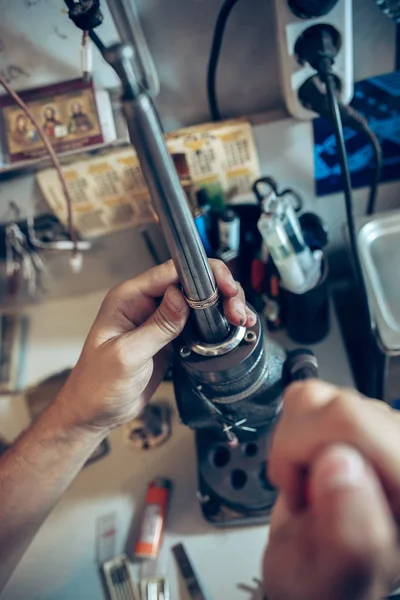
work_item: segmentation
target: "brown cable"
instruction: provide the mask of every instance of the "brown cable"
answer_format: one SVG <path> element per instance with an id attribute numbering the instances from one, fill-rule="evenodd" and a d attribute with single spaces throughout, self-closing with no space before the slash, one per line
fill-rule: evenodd
<path id="1" fill-rule="evenodd" d="M 36 129 L 47 151 L 53 165 L 58 175 L 67 206 L 67 214 L 68 230 L 70 238 L 73 243 L 73 253 L 75 256 L 78 252 L 77 243 L 77 237 L 74 228 L 73 220 L 72 201 L 64 175 L 62 171 L 61 165 L 57 155 L 49 139 L 40 125 L 26 104 L 15 90 L 9 85 L 0 73 L 0 83 L 7 92 L 25 113 Z"/>

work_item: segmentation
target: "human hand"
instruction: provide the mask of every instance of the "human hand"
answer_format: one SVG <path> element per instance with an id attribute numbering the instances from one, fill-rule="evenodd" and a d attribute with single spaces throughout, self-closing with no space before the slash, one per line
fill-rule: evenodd
<path id="1" fill-rule="evenodd" d="M 65 385 L 57 401 L 67 422 L 106 431 L 138 416 L 146 403 L 151 397 L 163 375 L 162 368 L 168 365 L 160 351 L 182 332 L 189 315 L 189 308 L 181 292 L 177 287 L 178 277 L 173 262 L 169 261 L 111 290 L 105 299 L 89 334 L 78 362 Z M 256 317 L 246 306 L 242 289 L 234 280 L 228 268 L 221 261 L 211 260 L 211 264 L 217 285 L 224 299 L 223 303 L 225 316 L 232 325 L 254 325 Z M 163 297 L 161 304 L 156 301 Z"/>
<path id="2" fill-rule="evenodd" d="M 397 525 L 400 521 L 400 460 L 398 450 L 400 438 L 400 417 L 384 403 L 365 399 L 353 390 L 341 390 L 323 382 L 311 381 L 292 385 L 286 394 L 282 418 L 277 427 L 272 441 L 269 468 L 269 479 L 279 488 L 280 494 L 272 515 L 270 537 L 264 560 L 264 584 L 267 597 L 272 600 L 377 600 L 392 590 L 400 571 L 400 557 Z"/>

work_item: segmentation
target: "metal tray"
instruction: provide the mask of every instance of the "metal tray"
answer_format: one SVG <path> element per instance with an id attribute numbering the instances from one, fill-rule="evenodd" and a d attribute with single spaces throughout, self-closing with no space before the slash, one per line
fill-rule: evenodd
<path id="1" fill-rule="evenodd" d="M 361 227 L 358 233 L 358 243 L 362 265 L 375 321 L 375 326 L 378 332 L 381 343 L 386 351 L 395 352 L 400 350 L 400 210 L 382 215 L 378 215 Z"/>

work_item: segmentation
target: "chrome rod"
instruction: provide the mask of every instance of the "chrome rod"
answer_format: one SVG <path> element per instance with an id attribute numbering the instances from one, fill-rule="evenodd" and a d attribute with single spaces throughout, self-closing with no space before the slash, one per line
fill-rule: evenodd
<path id="1" fill-rule="evenodd" d="M 186 296 L 194 301 L 206 301 L 216 293 L 216 284 L 203 246 L 194 223 L 187 201 L 174 165 L 166 146 L 160 121 L 152 101 L 139 85 L 132 68 L 132 56 L 135 50 L 128 44 L 119 44 L 105 50 L 103 56 L 118 74 L 123 86 L 122 102 L 131 142 L 134 147 L 168 246 Z M 193 317 L 198 334 L 202 341 L 209 343 L 218 343 L 228 336 L 230 328 L 219 303 L 202 310 L 193 310 Z"/>

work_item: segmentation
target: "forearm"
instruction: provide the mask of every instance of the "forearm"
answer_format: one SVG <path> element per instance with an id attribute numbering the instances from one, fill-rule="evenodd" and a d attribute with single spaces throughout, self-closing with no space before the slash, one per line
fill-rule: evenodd
<path id="1" fill-rule="evenodd" d="M 46 410 L 30 428 L 26 430 L 16 442 L 0 460 L 0 593 L 15 568 L 45 519 L 106 433 L 77 426 L 69 420 L 65 398 L 59 398 Z"/>

